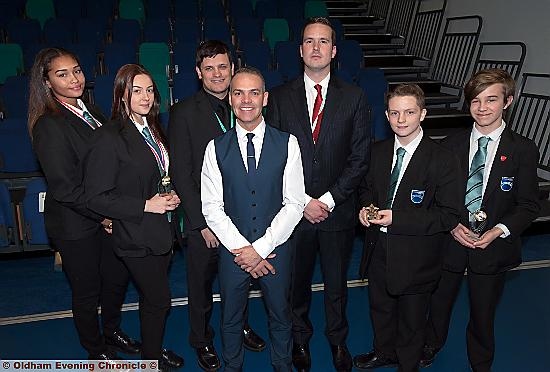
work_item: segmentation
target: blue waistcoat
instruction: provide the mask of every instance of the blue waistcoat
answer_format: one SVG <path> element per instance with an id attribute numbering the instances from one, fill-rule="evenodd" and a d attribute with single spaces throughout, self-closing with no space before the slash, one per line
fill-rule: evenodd
<path id="1" fill-rule="evenodd" d="M 283 175 L 287 160 L 289 134 L 266 125 L 265 134 L 260 157 L 257 168 L 255 180 L 252 184 L 248 182 L 247 172 L 240 151 L 235 128 L 215 139 L 215 149 L 218 166 L 222 175 L 223 183 L 224 210 L 243 236 L 251 243 L 263 236 L 275 216 L 282 207 Z"/>

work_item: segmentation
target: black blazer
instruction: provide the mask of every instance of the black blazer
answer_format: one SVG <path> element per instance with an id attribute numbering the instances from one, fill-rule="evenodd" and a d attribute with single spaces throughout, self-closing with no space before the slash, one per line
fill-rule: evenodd
<path id="1" fill-rule="evenodd" d="M 113 220 L 113 237 L 115 253 L 120 256 L 139 257 L 151 254 L 157 255 L 166 253 L 171 250 L 173 238 L 172 231 L 166 215 L 144 212 L 145 201 L 156 194 L 161 177 L 155 157 L 143 137 L 133 123 L 129 120 L 125 122 L 112 122 L 96 130 L 92 147 L 85 163 L 85 190 L 88 208 Z"/>
<path id="2" fill-rule="evenodd" d="M 451 271 L 463 271 L 466 267 L 471 271 L 482 274 L 494 274 L 505 271 L 517 266 L 521 263 L 521 244 L 520 235 L 540 213 L 540 205 L 538 199 L 538 185 L 537 170 L 539 155 L 538 150 L 534 142 L 506 128 L 502 134 L 498 148 L 491 169 L 481 208 L 487 212 L 487 230 L 502 222 L 512 233 L 505 239 L 497 238 L 485 249 L 471 249 L 464 247 L 453 239 L 450 239 L 444 267 Z M 471 129 L 467 129 L 445 139 L 443 145 L 457 154 L 460 161 L 460 171 L 459 175 L 460 189 L 460 200 L 464 202 L 469 166 L 469 149 Z M 502 191 L 501 184 L 503 177 L 513 178 L 512 190 L 508 191 Z M 468 228 L 468 210 L 462 205 L 461 209 L 460 222 Z"/>
<path id="3" fill-rule="evenodd" d="M 370 111 L 363 91 L 358 87 L 349 84 L 331 75 L 319 136 L 317 143 L 313 142 L 303 76 L 284 85 L 275 88 L 270 92 L 266 116 L 266 123 L 296 136 L 299 142 L 303 163 L 306 193 L 313 198 L 318 198 L 328 191 L 332 194 L 336 207 L 327 219 L 319 224 L 320 230 L 335 231 L 353 228 L 357 222 L 357 187 L 361 179 L 367 173 L 369 156 Z M 301 223 L 310 223 L 303 219 Z"/>
<path id="4" fill-rule="evenodd" d="M 180 197 L 185 217 L 184 227 L 186 231 L 206 228 L 207 224 L 202 213 L 200 190 L 200 183 L 201 171 L 205 150 L 209 141 L 223 134 L 215 115 L 207 93 L 202 88 L 197 94 L 172 106 L 170 113 L 168 135 L 171 161 L 170 174 L 174 187 Z"/>
<path id="5" fill-rule="evenodd" d="M 53 239 L 73 240 L 85 238 L 96 232 L 104 218 L 86 209 L 83 184 L 83 161 L 90 148 L 91 137 L 95 132 L 83 120 L 58 103 L 59 113 L 42 115 L 36 123 L 32 131 L 33 145 L 47 182 L 47 190 L 45 202 L 45 225 L 49 237 Z M 106 123 L 106 119 L 97 107 L 87 102 L 86 106 L 92 115 L 102 123 Z"/>
<path id="6" fill-rule="evenodd" d="M 376 244 L 371 244 L 375 239 L 387 239 L 387 263 L 386 277 L 388 291 L 395 295 L 425 292 L 434 288 L 440 276 L 444 252 L 443 239 L 458 223 L 461 204 L 459 198 L 458 161 L 453 154 L 424 135 L 408 164 L 395 195 L 392 207 L 392 223 L 388 228 L 386 234 L 379 232 L 379 226 L 371 225 L 368 230 L 363 258 L 363 267 Z M 371 164 L 368 174 L 360 188 L 360 201 L 362 206 L 367 206 L 371 203 L 384 210 L 387 199 L 393 158 L 394 138 L 374 144 L 372 152 Z M 412 197 L 413 190 L 423 192 L 423 197 L 415 203 Z"/>

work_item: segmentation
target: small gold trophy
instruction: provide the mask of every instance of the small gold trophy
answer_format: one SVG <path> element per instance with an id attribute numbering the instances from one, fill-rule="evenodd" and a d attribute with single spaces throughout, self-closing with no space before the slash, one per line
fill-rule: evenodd
<path id="1" fill-rule="evenodd" d="M 470 214 L 469 220 L 470 230 L 474 233 L 469 236 L 474 240 L 479 240 L 481 234 L 485 228 L 487 223 L 487 213 L 480 209 Z"/>
<path id="2" fill-rule="evenodd" d="M 366 209 L 367 215 L 367 220 L 372 220 L 379 219 L 380 217 L 378 212 L 379 210 L 379 208 L 375 206 L 371 203 L 368 207 L 363 207 L 365 211 Z"/>
<path id="3" fill-rule="evenodd" d="M 165 174 L 161 179 L 158 184 L 158 191 L 159 195 L 164 196 L 170 194 L 173 189 L 172 186 L 170 177 L 165 172 Z M 166 213 L 168 221 L 171 222 L 172 218 L 172 212 L 168 212 Z"/>

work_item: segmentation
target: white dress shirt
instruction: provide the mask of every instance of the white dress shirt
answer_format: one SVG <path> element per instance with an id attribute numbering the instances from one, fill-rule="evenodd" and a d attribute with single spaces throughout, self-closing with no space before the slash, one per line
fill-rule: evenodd
<path id="1" fill-rule="evenodd" d="M 311 122 L 313 112 L 314 105 L 317 95 L 317 91 L 315 88 L 316 83 L 304 73 L 304 80 L 308 110 L 309 117 L 312 134 L 315 129 L 316 124 Z M 322 96 L 323 100 L 319 112 L 322 112 L 324 110 L 328 89 L 330 78 L 330 72 L 323 80 L 318 83 L 322 88 Z M 328 206 L 330 212 L 332 212 L 335 206 L 335 202 L 331 193 L 327 191 L 327 192 L 317 199 L 322 202 Z M 306 205 L 311 201 L 312 197 L 306 194 Z"/>
<path id="2" fill-rule="evenodd" d="M 491 139 L 488 143 L 487 150 L 487 154 L 483 176 L 482 197 L 483 199 L 496 153 L 500 142 L 501 136 L 505 129 L 506 124 L 503 120 L 500 126 L 492 132 L 487 135 L 481 134 L 474 124 L 470 137 L 468 170 L 470 167 L 474 156 L 478 149 L 478 139 L 483 136 L 489 137 Z M 499 227 L 504 232 L 499 237 L 505 238 L 511 234 L 509 230 L 503 223 L 499 223 L 494 227 Z"/>
<path id="3" fill-rule="evenodd" d="M 276 247 L 287 241 L 297 224 L 301 220 L 305 204 L 305 190 L 303 172 L 300 150 L 296 137 L 290 134 L 288 142 L 288 154 L 283 176 L 282 202 L 283 206 L 274 218 L 262 237 L 253 242 L 249 242 L 240 232 L 225 212 L 223 194 L 223 181 L 216 157 L 215 143 L 212 139 L 206 148 L 201 175 L 201 193 L 202 211 L 208 226 L 214 233 L 220 241 L 229 251 L 251 245 L 260 256 L 265 259 Z M 265 131 L 265 123 L 263 119 L 261 123 L 251 132 L 255 134 L 252 140 L 254 145 L 256 162 L 258 164 L 261 154 Z M 247 140 L 247 131 L 237 124 L 236 131 L 239 147 L 244 165 L 247 170 L 246 154 Z"/>

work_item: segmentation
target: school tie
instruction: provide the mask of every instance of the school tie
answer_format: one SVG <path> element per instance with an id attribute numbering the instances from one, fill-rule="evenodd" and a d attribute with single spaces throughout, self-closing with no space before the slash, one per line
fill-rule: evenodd
<path id="1" fill-rule="evenodd" d="M 256 173 L 256 167 L 255 152 L 254 145 L 252 140 L 255 134 L 251 133 L 247 133 L 246 135 L 248 140 L 247 145 L 247 157 L 248 177 L 249 181 L 253 181 L 255 177 Z"/>
<path id="2" fill-rule="evenodd" d="M 491 139 L 488 137 L 483 136 L 478 139 L 478 149 L 473 158 L 471 164 L 466 187 L 465 205 L 468 210 L 473 213 L 479 210 L 481 206 L 485 163 L 487 155 L 487 148 L 488 144 Z"/>
<path id="3" fill-rule="evenodd" d="M 398 180 L 401 169 L 404 156 L 406 154 L 406 150 L 402 147 L 399 147 L 396 151 L 397 159 L 395 164 L 392 170 L 390 178 L 390 187 L 388 193 L 388 198 L 386 204 L 386 209 L 391 209 L 396 190 Z"/>
<path id="4" fill-rule="evenodd" d="M 149 127 L 145 126 L 142 132 L 143 136 L 148 143 L 153 148 L 157 155 L 159 159 L 162 159 L 162 154 L 161 150 L 156 142 L 153 138 L 151 133 Z"/>
<path id="5" fill-rule="evenodd" d="M 317 94 L 314 104 L 312 118 L 312 125 L 317 120 L 315 127 L 312 134 L 314 143 L 316 143 L 319 135 L 321 123 L 323 115 L 323 112 L 319 112 L 323 101 L 322 96 L 322 89 L 321 85 L 317 84 L 316 83 L 315 87 Z"/>
<path id="6" fill-rule="evenodd" d="M 93 129 L 97 129 L 98 126 L 96 122 L 93 118 L 90 113 L 84 110 L 83 112 L 83 116 L 86 121 L 92 128 Z"/>

